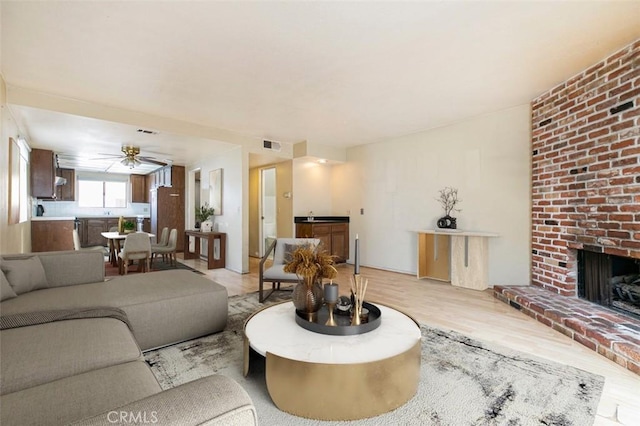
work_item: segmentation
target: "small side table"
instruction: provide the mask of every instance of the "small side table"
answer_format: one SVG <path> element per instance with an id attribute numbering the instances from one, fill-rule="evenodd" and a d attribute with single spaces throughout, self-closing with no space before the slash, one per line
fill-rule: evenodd
<path id="1" fill-rule="evenodd" d="M 207 269 L 225 268 L 226 262 L 226 233 L 214 232 L 203 232 L 195 230 L 185 230 L 184 241 L 184 260 L 191 259 L 200 258 L 201 239 L 207 239 Z M 214 242 L 218 238 L 220 246 L 219 258 L 214 258 Z M 189 249 L 189 237 L 195 237 L 195 251 L 192 253 Z"/>

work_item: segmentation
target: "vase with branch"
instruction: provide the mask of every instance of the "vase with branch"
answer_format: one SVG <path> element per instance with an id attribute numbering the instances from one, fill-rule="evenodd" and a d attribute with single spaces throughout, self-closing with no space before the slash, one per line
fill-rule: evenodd
<path id="1" fill-rule="evenodd" d="M 461 201 L 458 197 L 458 188 L 445 187 L 439 191 L 439 197 L 435 199 L 440 203 L 444 210 L 445 216 L 437 220 L 437 225 L 439 228 L 450 229 L 457 229 L 457 222 L 456 218 L 451 216 L 452 211 L 460 212 L 462 210 L 455 207 Z"/>
<path id="2" fill-rule="evenodd" d="M 208 203 L 206 203 L 195 210 L 195 216 L 196 222 L 195 226 L 198 230 L 202 223 L 208 221 L 209 217 L 213 216 L 215 212 L 214 208 L 210 207 Z"/>
<path id="3" fill-rule="evenodd" d="M 294 289 L 292 297 L 294 305 L 298 311 L 305 312 L 311 321 L 322 305 L 323 301 L 323 293 L 322 282 L 324 278 L 331 279 L 335 278 L 337 274 L 337 270 L 335 269 L 333 256 L 320 248 L 309 245 L 299 245 L 291 254 L 291 260 L 284 267 L 284 272 L 290 273 L 294 273 L 298 276 L 299 282 Z"/>

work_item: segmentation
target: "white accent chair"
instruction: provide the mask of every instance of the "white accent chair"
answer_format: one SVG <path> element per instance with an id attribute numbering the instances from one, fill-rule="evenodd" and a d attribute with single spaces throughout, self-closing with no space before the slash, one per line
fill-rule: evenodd
<path id="1" fill-rule="evenodd" d="M 122 250 L 118 255 L 119 269 L 120 274 L 127 274 L 129 265 L 132 260 L 139 260 L 139 268 L 142 268 L 143 272 L 147 272 L 150 271 L 150 265 L 151 251 L 150 238 L 147 233 L 132 233 L 127 235 Z"/>
<path id="2" fill-rule="evenodd" d="M 296 274 L 284 272 L 283 268 L 288 261 L 287 254 L 292 253 L 300 245 L 311 245 L 316 248 L 320 245 L 320 240 L 311 238 L 276 238 L 266 251 L 259 264 L 259 302 L 262 303 L 276 290 L 281 290 L 281 283 L 296 283 L 300 280 Z M 265 263 L 270 256 L 272 251 L 274 251 L 273 259 L 273 263 L 265 269 Z M 271 282 L 271 288 L 269 292 L 265 296 L 264 282 Z"/>

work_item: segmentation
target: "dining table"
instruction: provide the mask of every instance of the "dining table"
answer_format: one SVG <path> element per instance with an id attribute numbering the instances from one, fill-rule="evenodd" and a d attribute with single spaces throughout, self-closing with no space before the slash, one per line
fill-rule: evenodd
<path id="1" fill-rule="evenodd" d="M 121 242 L 126 239 L 126 238 L 129 233 L 109 232 L 102 232 L 101 235 L 108 240 L 109 254 L 109 260 L 113 267 L 118 267 L 118 254 L 121 249 Z M 147 234 L 149 238 L 153 238 L 157 235 L 151 233 L 141 232 Z"/>

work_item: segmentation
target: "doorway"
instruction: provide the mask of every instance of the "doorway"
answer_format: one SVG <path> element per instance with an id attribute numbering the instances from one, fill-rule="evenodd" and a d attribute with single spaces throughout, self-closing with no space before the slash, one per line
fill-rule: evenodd
<path id="1" fill-rule="evenodd" d="M 260 257 L 262 257 L 271 243 L 277 236 L 277 220 L 276 191 L 276 167 L 261 169 L 260 174 L 261 189 L 260 194 Z"/>

